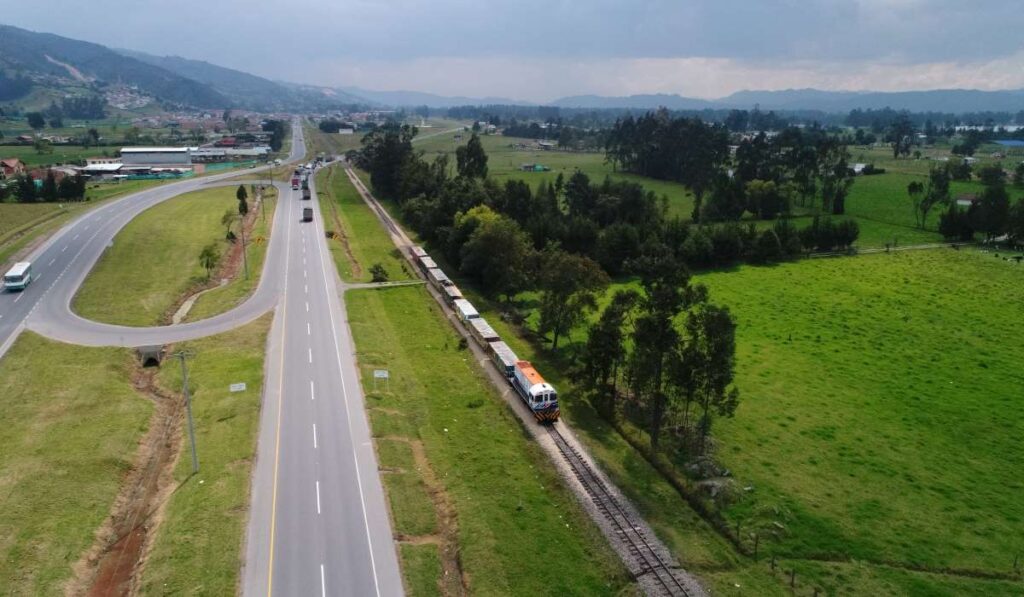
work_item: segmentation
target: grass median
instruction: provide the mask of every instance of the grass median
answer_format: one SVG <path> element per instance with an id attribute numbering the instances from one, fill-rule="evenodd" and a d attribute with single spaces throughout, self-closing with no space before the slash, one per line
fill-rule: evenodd
<path id="1" fill-rule="evenodd" d="M 200 472 L 193 477 L 188 442 L 184 440 L 174 472 L 175 489 L 169 499 L 145 565 L 141 584 L 144 594 L 228 595 L 237 592 L 242 556 L 243 536 L 248 515 L 251 477 L 257 438 L 261 402 L 265 347 L 271 316 L 267 316 L 230 332 L 208 338 L 177 344 L 174 349 L 195 351 L 188 364 L 200 468 Z M 166 361 L 159 375 L 161 386 L 177 393 L 181 387 L 181 373 L 177 361 Z M 230 393 L 228 385 L 241 382 L 247 384 L 244 392 Z"/>
<path id="2" fill-rule="evenodd" d="M 368 282 L 372 280 L 371 268 L 376 264 L 383 266 L 389 280 L 407 280 L 413 277 L 400 253 L 382 226 L 376 215 L 365 203 L 341 166 L 334 166 L 321 170 L 317 175 L 317 187 L 321 213 L 329 236 L 328 246 L 342 279 L 348 282 Z"/>
<path id="3" fill-rule="evenodd" d="M 519 421 L 471 360 L 473 353 L 459 346 L 460 338 L 422 286 L 353 291 L 346 294 L 349 320 L 353 330 L 371 421 L 400 548 L 407 587 L 412 595 L 437 594 L 446 582 L 464 582 L 472 593 L 514 595 L 559 594 L 591 595 L 629 592 L 631 585 L 627 572 L 539 448 L 527 437 Z M 390 389 L 373 388 L 371 369 L 386 368 L 391 372 Z"/>
<path id="4" fill-rule="evenodd" d="M 133 326 L 147 326 L 167 323 L 173 310 L 183 298 L 207 284 L 207 274 L 198 257 L 204 246 L 214 243 L 221 255 L 228 255 L 232 245 L 224 240 L 227 229 L 221 220 L 225 213 L 237 210 L 236 187 L 227 186 L 192 192 L 170 199 L 144 211 L 125 226 L 113 239 L 113 246 L 106 250 L 85 280 L 73 301 L 73 309 L 81 316 L 102 322 Z M 216 309 L 228 309 L 249 291 L 245 288 L 227 289 L 231 286 L 246 286 L 238 263 L 239 275 L 231 277 L 227 285 L 218 290 L 221 299 L 209 299 L 210 307 L 201 306 L 204 314 L 213 314 Z M 267 243 L 249 245 L 249 257 L 260 262 Z M 259 269 L 250 268 L 250 284 L 258 282 Z M 237 220 L 232 229 L 237 231 Z"/>

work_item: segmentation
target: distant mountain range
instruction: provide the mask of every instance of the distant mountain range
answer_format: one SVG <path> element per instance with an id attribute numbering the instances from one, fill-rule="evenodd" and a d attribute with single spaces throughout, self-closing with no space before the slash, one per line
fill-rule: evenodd
<path id="1" fill-rule="evenodd" d="M 432 108 L 447 108 L 455 106 L 474 105 L 534 105 L 528 102 L 500 97 L 486 97 L 478 98 L 462 96 L 445 96 L 429 93 L 414 91 L 375 91 L 354 87 L 344 87 L 339 90 L 381 105 L 409 107 L 426 105 Z"/>
<path id="2" fill-rule="evenodd" d="M 101 93 L 113 86 L 127 86 L 160 102 L 206 109 L 242 108 L 263 111 L 317 111 L 355 104 L 369 104 L 367 100 L 343 92 L 275 82 L 258 76 L 196 60 L 174 57 L 160 57 L 129 50 L 116 50 L 97 44 L 75 40 L 51 34 L 34 32 L 0 24 L 0 82 L 31 80 L 32 87 L 20 91 L 26 96 L 36 91 L 47 91 L 50 98 L 68 94 Z M 19 99 L 8 94 L 0 93 L 4 99 Z"/>
<path id="3" fill-rule="evenodd" d="M 414 91 L 374 91 L 353 87 L 330 87 L 280 82 L 201 61 L 172 56 L 161 57 L 130 50 L 114 50 L 98 44 L 0 25 L 0 98 L 5 102 L 34 97 L 37 104 L 71 94 L 103 93 L 115 86 L 167 104 L 210 109 L 239 108 L 261 111 L 324 111 L 351 105 L 409 107 L 426 105 L 437 110 L 462 105 L 487 105 L 492 104 L 537 105 L 529 102 L 499 97 L 446 96 Z M 618 97 L 580 95 L 561 98 L 545 104 L 559 107 L 593 109 L 625 108 L 647 110 L 663 106 L 675 110 L 727 109 L 731 108 L 844 113 L 856 108 L 889 108 L 919 112 L 929 111 L 955 113 L 988 111 L 1015 112 L 1024 110 L 1024 90 L 986 91 L 957 89 L 901 92 L 842 92 L 807 89 L 794 89 L 778 91 L 742 91 L 712 101 L 669 94 L 653 94 Z"/>
<path id="4" fill-rule="evenodd" d="M 654 109 L 662 106 L 676 110 L 731 109 L 751 109 L 757 106 L 762 110 L 775 110 L 794 111 L 809 110 L 833 113 L 844 113 L 854 109 L 879 109 L 888 107 L 897 110 L 956 113 L 990 111 L 1017 112 L 1024 109 L 1024 90 L 988 91 L 955 89 L 899 92 L 860 92 L 826 91 L 811 89 L 776 91 L 740 91 L 720 99 L 708 100 L 689 98 L 677 95 L 635 95 L 623 97 L 611 97 L 588 95 L 567 97 L 552 101 L 552 105 L 568 108 L 586 108 L 590 109 L 613 108 Z"/>
<path id="5" fill-rule="evenodd" d="M 81 88 L 96 90 L 111 84 L 131 85 L 165 101 L 205 108 L 225 105 L 228 100 L 210 86 L 113 51 L 101 45 L 66 38 L 50 34 L 33 32 L 13 27 L 0 25 L 0 70 L 31 79 L 35 87 L 43 86 Z"/>
<path id="6" fill-rule="evenodd" d="M 344 104 L 367 104 L 366 99 L 335 90 L 277 82 L 254 75 L 205 62 L 174 56 L 161 57 L 135 51 L 118 49 L 120 53 L 209 86 L 230 101 L 233 106 L 264 111 L 312 111 L 331 108 Z"/>

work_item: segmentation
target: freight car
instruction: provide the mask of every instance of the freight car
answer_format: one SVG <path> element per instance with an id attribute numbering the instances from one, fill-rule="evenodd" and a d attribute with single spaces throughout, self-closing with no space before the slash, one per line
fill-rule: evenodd
<path id="1" fill-rule="evenodd" d="M 449 307 L 454 307 L 454 301 L 463 298 L 458 287 L 454 285 L 449 285 L 442 288 L 442 295 Z"/>
<path id="2" fill-rule="evenodd" d="M 510 381 L 513 377 L 516 364 L 519 360 L 517 356 L 505 342 L 500 340 L 488 343 L 488 353 L 491 358 L 492 362 L 505 377 Z"/>
<path id="3" fill-rule="evenodd" d="M 480 346 L 486 350 L 491 342 L 500 340 L 500 336 L 495 331 L 486 320 L 478 316 L 467 321 L 469 330 Z"/>

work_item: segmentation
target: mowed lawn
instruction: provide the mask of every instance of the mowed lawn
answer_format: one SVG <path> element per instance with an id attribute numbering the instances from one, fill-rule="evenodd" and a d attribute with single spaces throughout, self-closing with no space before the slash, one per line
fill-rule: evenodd
<path id="1" fill-rule="evenodd" d="M 79 347 L 53 342 L 26 331 L 0 362 L 0 495 L 0 592 L 12 595 L 59 595 L 72 575 L 72 566 L 94 542 L 95 533 L 109 514 L 122 481 L 134 461 L 139 441 L 147 429 L 153 408 L 148 399 L 134 391 L 131 382 L 132 356 L 127 349 Z"/>
<path id="2" fill-rule="evenodd" d="M 349 179 L 341 165 L 320 170 L 316 176 L 316 185 L 320 207 L 326 231 L 335 233 L 334 238 L 328 238 L 327 242 L 331 253 L 342 279 L 348 282 L 369 282 L 372 278 L 370 271 L 374 264 L 382 264 L 390 280 L 404 280 L 412 277 L 404 260 L 375 214 L 367 205 Z"/>
<path id="3" fill-rule="evenodd" d="M 248 246 L 247 252 L 249 276 L 245 277 L 244 269 L 240 269 L 237 279 L 227 284 L 210 289 L 199 296 L 187 314 L 186 321 L 197 321 L 229 310 L 243 303 L 257 288 L 260 281 L 273 224 L 277 199 L 277 190 L 270 186 L 266 191 L 262 208 L 266 213 L 256 215 L 252 229 L 247 235 L 246 239 Z M 253 189 L 246 187 L 250 194 L 249 199 L 250 210 L 256 209 Z M 224 250 L 228 248 L 228 244 L 222 243 Z M 236 223 L 234 229 L 237 235 L 238 227 Z"/>
<path id="4" fill-rule="evenodd" d="M 85 280 L 73 302 L 73 309 L 83 317 L 109 323 L 136 326 L 160 324 L 178 299 L 192 287 L 203 282 L 206 274 L 198 259 L 203 246 L 216 241 L 223 254 L 228 245 L 223 241 L 227 229 L 221 223 L 221 218 L 228 209 L 237 209 L 236 187 L 230 186 L 189 193 L 170 199 L 144 211 L 121 230 Z"/>
<path id="5" fill-rule="evenodd" d="M 629 590 L 630 581 L 622 566 L 542 452 L 524 432 L 521 425 L 473 362 L 472 352 L 459 348 L 459 338 L 423 286 L 351 291 L 346 296 L 349 321 L 353 330 L 372 427 L 383 467 L 392 471 L 383 475 L 397 533 L 411 535 L 427 535 L 441 532 L 424 480 L 406 444 L 420 441 L 431 469 L 452 508 L 457 525 L 458 557 L 472 595 L 614 595 Z M 408 589 L 413 595 L 436 594 L 441 584 L 436 544 L 403 544 L 400 552 Z M 373 387 L 371 369 L 388 368 L 391 388 Z"/>
<path id="6" fill-rule="evenodd" d="M 763 545 L 766 551 L 793 558 L 852 559 L 927 568 L 1010 573 L 1024 533 L 1024 454 L 1020 451 L 1024 416 L 1019 403 L 1024 391 L 1020 365 L 1024 357 L 1023 267 L 975 251 L 942 249 L 793 263 L 699 276 L 716 302 L 729 306 L 738 321 L 737 382 L 743 396 L 735 419 L 718 423 L 719 457 L 749 492 L 727 512 L 729 519 L 778 538 Z"/>
<path id="7" fill-rule="evenodd" d="M 199 455 L 200 472 L 193 477 L 187 435 L 182 442 L 182 450 L 174 471 L 174 480 L 178 486 L 167 503 L 164 518 L 157 530 L 141 581 L 144 594 L 226 595 L 237 592 L 246 524 L 248 519 L 251 476 L 255 452 L 261 402 L 266 338 L 271 321 L 270 314 L 225 334 L 179 344 L 174 348 L 194 351 L 194 357 L 189 360 L 189 376 Z M 158 379 L 164 388 L 177 394 L 181 389 L 180 366 L 176 360 L 167 360 L 162 366 Z M 246 383 L 246 390 L 234 393 L 229 392 L 229 384 Z"/>

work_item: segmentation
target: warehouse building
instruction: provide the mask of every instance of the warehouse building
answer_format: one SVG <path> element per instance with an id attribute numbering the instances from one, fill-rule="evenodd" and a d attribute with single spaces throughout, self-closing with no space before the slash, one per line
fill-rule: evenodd
<path id="1" fill-rule="evenodd" d="M 121 161 L 126 168 L 139 167 L 190 167 L 192 163 L 191 149 L 187 147 L 126 147 L 121 149 Z"/>

